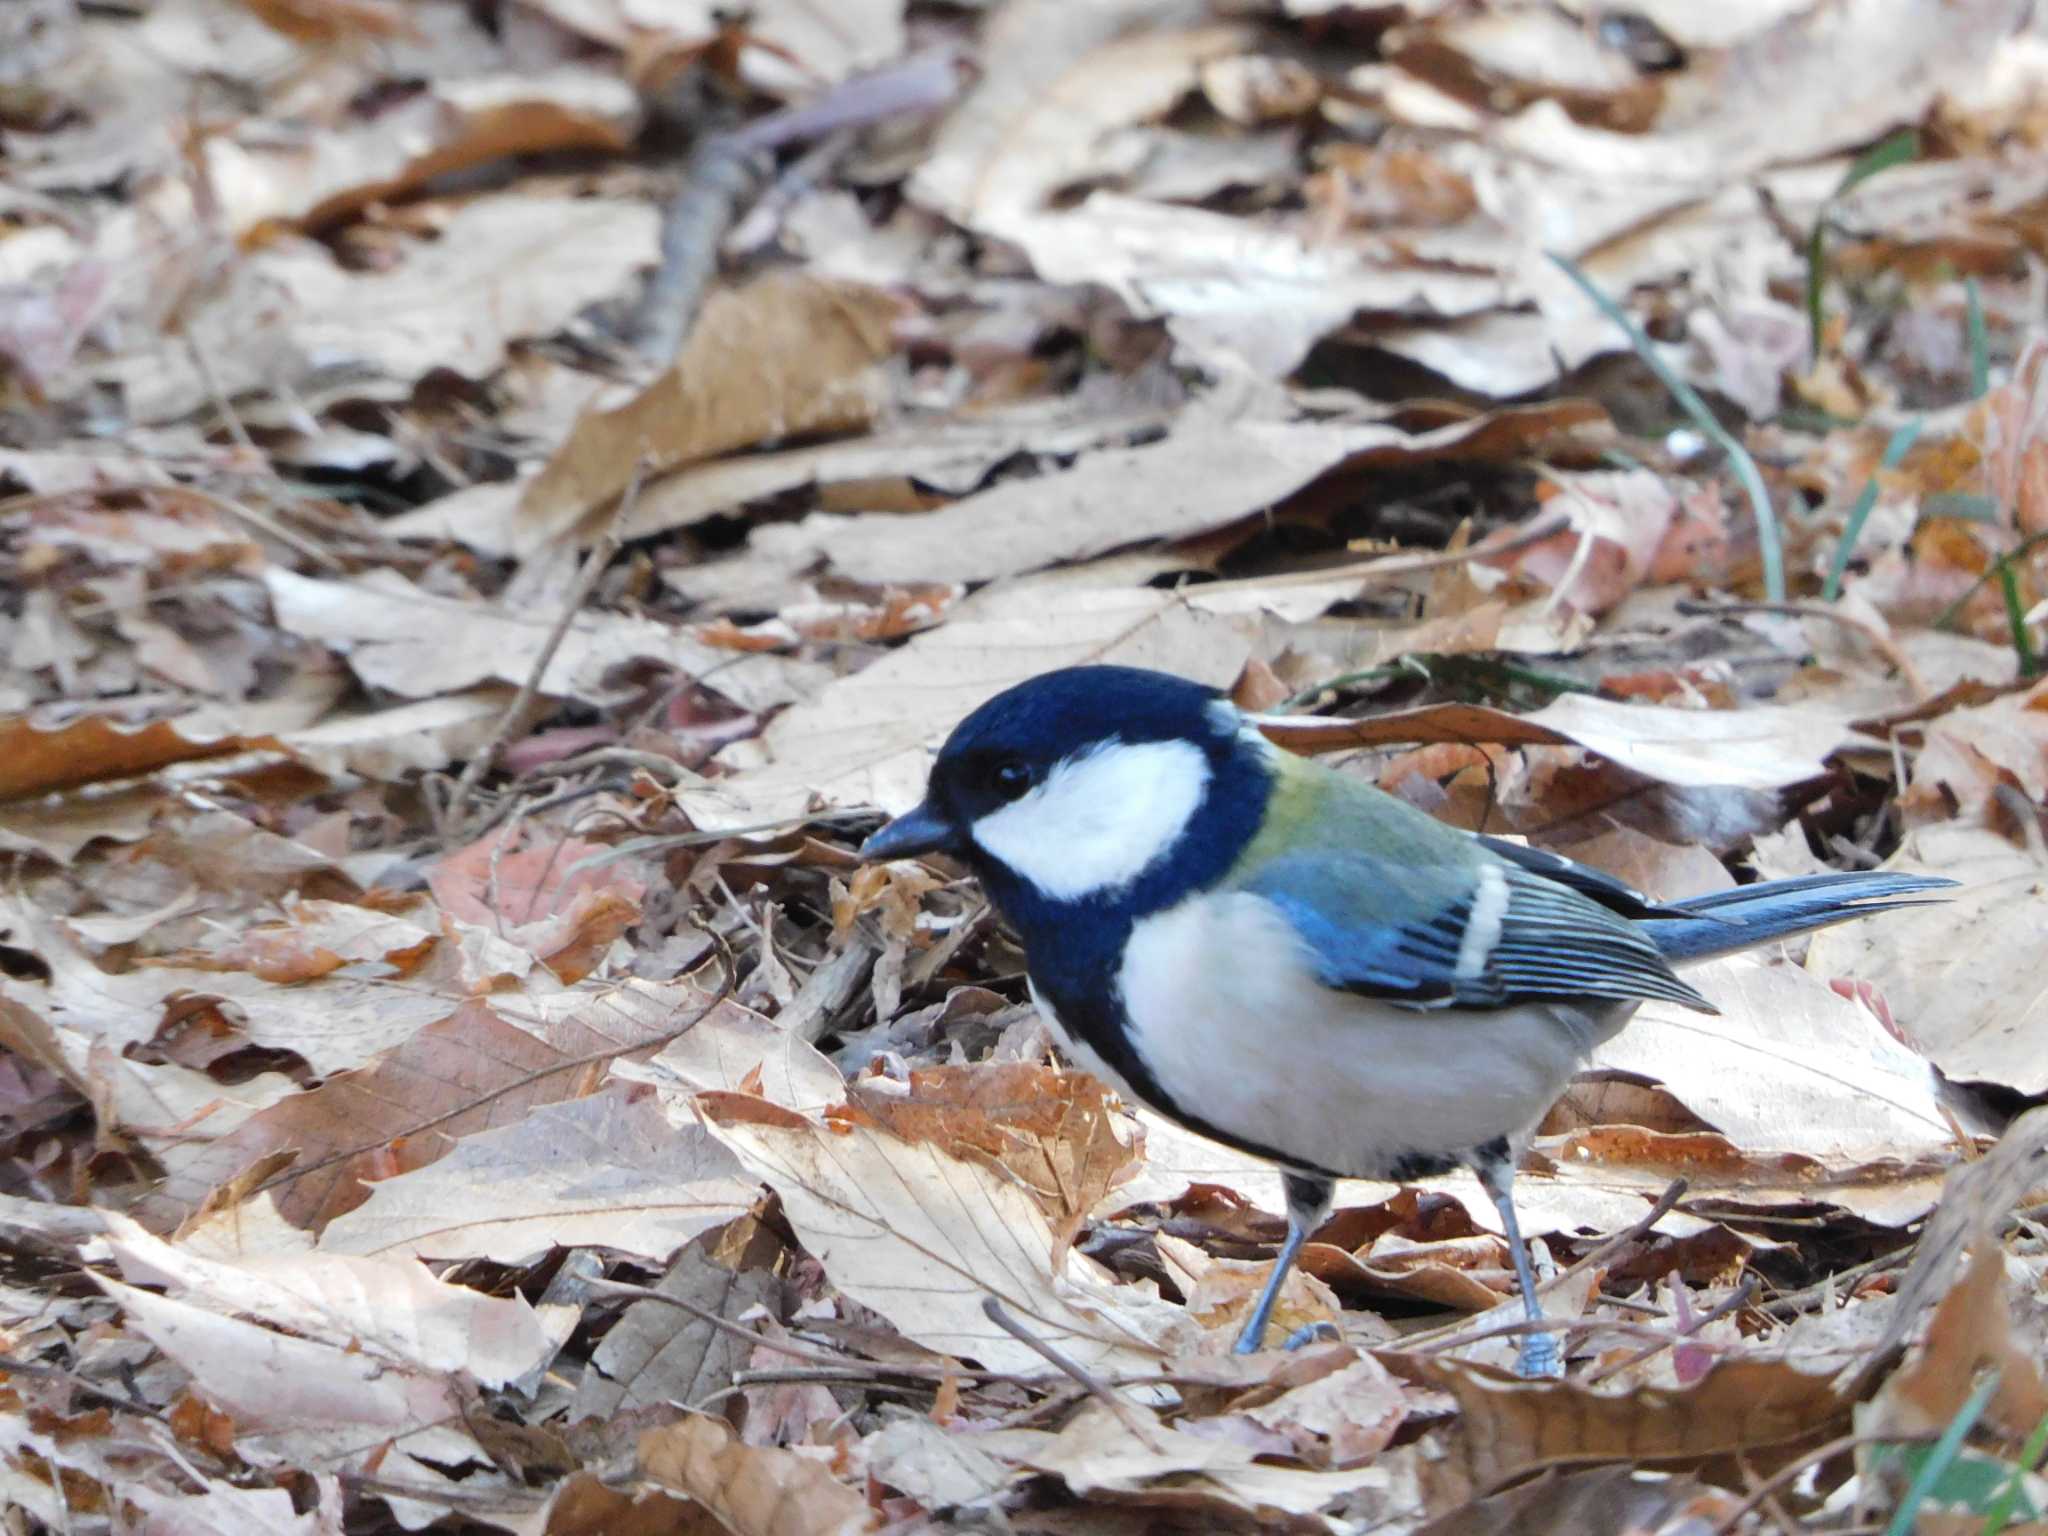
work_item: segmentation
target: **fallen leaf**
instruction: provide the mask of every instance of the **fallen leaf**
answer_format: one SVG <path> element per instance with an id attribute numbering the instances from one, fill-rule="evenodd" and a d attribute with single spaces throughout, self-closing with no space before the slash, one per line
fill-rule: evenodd
<path id="1" fill-rule="evenodd" d="M 1145 1423 L 1143 1435 L 1091 1402 L 1047 1445 L 1020 1458 L 1028 1467 L 1060 1477 L 1076 1497 L 1124 1496 L 1143 1503 L 1167 1502 L 1196 1515 L 1241 1512 L 1276 1522 L 1286 1516 L 1309 1516 L 1344 1497 L 1395 1487 L 1397 1472 L 1377 1463 L 1344 1471 L 1315 1471 L 1272 1465 L 1256 1460 L 1252 1450 L 1156 1423 Z"/>
<path id="2" fill-rule="evenodd" d="M 1054 666 L 1096 662 L 1164 666 L 1219 687 L 1229 685 L 1249 653 L 1256 619 L 1239 611 L 1220 615 L 1204 611 L 1195 598 L 1141 589 L 1078 589 L 1047 595 L 1028 582 L 992 589 L 958 606 L 947 624 L 921 635 L 858 673 L 829 684 L 815 700 L 779 715 L 758 740 L 727 749 L 718 758 L 731 775 L 685 791 L 682 798 L 695 823 L 713 829 L 754 824 L 800 813 L 816 803 L 907 809 L 922 796 L 930 750 L 960 718 L 1001 688 Z"/>
<path id="3" fill-rule="evenodd" d="M 688 1495 L 713 1513 L 732 1536 L 848 1536 L 873 1529 L 866 1500 L 855 1490 L 836 1480 L 821 1460 L 789 1449 L 749 1447 L 738 1442 L 722 1420 L 692 1413 L 677 1424 L 642 1435 L 637 1456 L 639 1473 L 656 1484 Z"/>
<path id="4" fill-rule="evenodd" d="M 897 303 L 881 291 L 789 273 L 712 295 L 692 327 L 682 353 L 664 374 L 626 405 L 587 414 L 523 494 L 514 530 L 514 549 L 527 554 L 576 527 L 644 475 L 657 474 L 770 440 L 867 426 L 878 405 L 869 369 L 889 353 Z"/>
<path id="5" fill-rule="evenodd" d="M 283 141 L 259 132 L 212 136 L 203 145 L 206 170 L 229 226 L 239 237 L 278 221 L 319 228 L 381 199 L 392 198 L 439 176 L 514 156 L 561 151 L 621 151 L 630 144 L 639 126 L 639 103 L 628 83 L 592 69 L 569 66 L 535 74 L 477 76 L 429 81 L 408 98 Z"/>
<path id="6" fill-rule="evenodd" d="M 1805 1374 L 1776 1359 L 1721 1361 L 1696 1387 L 1680 1390 L 1643 1388 L 1624 1393 L 1604 1393 L 1567 1381 L 1534 1383 L 1517 1380 L 1505 1372 L 1437 1357 L 1382 1352 L 1379 1357 L 1397 1376 L 1450 1393 L 1462 1413 L 1453 1454 L 1480 1488 L 1546 1465 L 1579 1461 L 1694 1462 L 1732 1452 L 1754 1452 L 1826 1434 L 1847 1419 L 1851 1403 L 1834 1391 L 1829 1377 Z"/>
<path id="7" fill-rule="evenodd" d="M 629 1306 L 605 1335 L 578 1384 L 570 1418 L 611 1417 L 622 1409 L 668 1403 L 696 1403 L 732 1384 L 734 1373 L 745 1366 L 754 1348 L 746 1340 L 661 1302 L 638 1301 Z M 764 1268 L 732 1268 L 712 1248 L 725 1234 L 715 1229 L 686 1244 L 653 1289 L 733 1321 L 770 1301 L 777 1289 L 774 1276 Z"/>
<path id="8" fill-rule="evenodd" d="M 1093 1260 L 1070 1253 L 1062 1270 L 1054 1270 L 1055 1233 L 1036 1200 L 990 1167 L 870 1128 L 730 1119 L 710 1100 L 699 1100 L 713 1133 L 780 1196 L 789 1222 L 839 1290 L 880 1313 L 914 1342 L 1000 1370 L 1036 1372 L 1044 1358 L 986 1317 L 981 1301 L 994 1295 L 1022 1326 L 1089 1369 L 1151 1369 L 1190 1339 L 1186 1314 L 1134 1285 L 1115 1285 Z"/>
<path id="9" fill-rule="evenodd" d="M 1752 704 L 1733 710 L 1696 710 L 1657 705 L 1617 703 L 1582 694 L 1566 694 L 1538 710 L 1516 715 L 1482 705 L 1431 705 L 1354 720 L 1308 716 L 1256 716 L 1260 729 L 1280 746 L 1304 752 L 1423 741 L 1577 745 L 1604 756 L 1617 765 L 1673 785 L 1773 789 L 1822 775 L 1828 755 L 1858 740 L 1848 720 L 1817 707 Z"/>
<path id="10" fill-rule="evenodd" d="M 454 693 L 488 681 L 524 685 L 549 643 L 556 616 L 423 593 L 398 572 L 386 569 L 352 581 L 322 581 L 272 567 L 264 575 L 281 629 L 345 651 L 349 666 L 364 683 L 410 698 Z M 812 674 L 809 665 L 770 655 L 738 656 L 700 642 L 686 629 L 640 616 L 587 610 L 575 616 L 550 656 L 539 687 L 545 693 L 586 698 L 604 698 L 612 671 L 644 658 L 693 677 L 715 672 L 713 685 L 746 709 L 763 709 L 799 698 Z M 423 625 L 424 612 L 438 612 L 438 623 Z"/>
<path id="11" fill-rule="evenodd" d="M 1808 1157 L 1826 1169 L 1848 1169 L 1877 1159 L 1930 1159 L 1952 1153 L 1955 1138 L 1940 1107 L 1937 1080 L 1928 1062 L 1889 1034 L 1868 1011 L 1799 968 L 1738 956 L 1691 967 L 1685 975 L 1722 1013 L 1711 1017 L 1657 1002 L 1645 1004 L 1621 1032 L 1595 1049 L 1590 1065 L 1663 1084 L 1680 1102 L 1746 1152 Z M 1860 926 L 1910 930 L 1920 913 L 1890 914 Z"/>
<path id="12" fill-rule="evenodd" d="M 1816 935 L 1808 951 L 1808 968 L 1818 976 L 1851 978 L 1876 988 L 1908 1037 L 1952 1080 L 1993 1082 L 2031 1096 L 2048 1090 L 2048 1062 L 2038 1045 L 2048 1021 L 2048 999 L 2035 961 L 2048 937 L 2048 870 L 2034 851 L 2015 846 L 1987 828 L 1947 823 L 1910 831 L 1892 867 L 1908 872 L 1937 874 L 1960 881 L 1960 888 L 1908 918 L 1849 924 Z"/>
<path id="13" fill-rule="evenodd" d="M 448 369 L 474 379 L 501 367 L 512 341 L 553 334 L 588 304 L 616 295 L 655 257 L 657 214 L 643 202 L 506 195 L 470 201 L 451 214 L 433 241 L 412 244 L 404 260 L 388 271 L 348 272 L 317 242 L 286 240 L 247 259 L 220 293 L 189 319 L 184 334 L 104 365 L 102 375 L 123 391 L 133 418 L 144 423 L 173 420 L 226 394 L 308 381 L 314 369 L 352 368 L 369 374 L 355 392 L 404 397 L 429 370 Z"/>
<path id="14" fill-rule="evenodd" d="M 417 1260 L 299 1253 L 229 1263 L 206 1258 L 154 1237 L 119 1213 L 108 1213 L 104 1244 L 129 1282 L 170 1286 L 188 1303 L 261 1322 L 334 1347 L 358 1349 L 402 1370 L 454 1374 L 496 1387 L 531 1373 L 553 1356 L 570 1316 L 558 1310 L 550 1321 L 519 1297 L 499 1298 L 437 1280 Z"/>
<path id="15" fill-rule="evenodd" d="M 408 1255 L 446 1260 L 485 1259 L 508 1266 L 533 1262 L 553 1248 L 596 1247 L 658 1263 L 701 1234 L 748 1211 L 759 1192 L 729 1153 L 695 1126 L 679 1127 L 649 1099 L 631 1100 L 614 1091 L 537 1107 L 518 1118 L 461 1136 L 440 1160 L 369 1184 L 362 1202 L 328 1223 L 319 1236 L 320 1251 L 339 1254 Z"/>

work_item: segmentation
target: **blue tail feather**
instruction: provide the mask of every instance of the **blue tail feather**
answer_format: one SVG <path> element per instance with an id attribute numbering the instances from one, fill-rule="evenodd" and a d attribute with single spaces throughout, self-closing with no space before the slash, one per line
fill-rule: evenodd
<path id="1" fill-rule="evenodd" d="M 1759 883 L 1665 904 L 1657 916 L 1638 920 L 1641 928 L 1673 964 L 1689 963 L 1760 946 L 1775 940 L 1879 912 L 1929 903 L 1906 898 L 1956 885 L 1943 877 L 1879 872 L 1833 872 Z"/>

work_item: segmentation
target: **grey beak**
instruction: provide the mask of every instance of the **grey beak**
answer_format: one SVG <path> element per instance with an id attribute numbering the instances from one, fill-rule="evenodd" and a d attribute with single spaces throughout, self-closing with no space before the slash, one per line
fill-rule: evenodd
<path id="1" fill-rule="evenodd" d="M 943 818 L 932 810 L 927 801 L 892 820 L 866 840 L 859 852 L 861 859 L 871 862 L 904 858 L 926 853 L 951 850 L 958 843 L 954 830 Z"/>

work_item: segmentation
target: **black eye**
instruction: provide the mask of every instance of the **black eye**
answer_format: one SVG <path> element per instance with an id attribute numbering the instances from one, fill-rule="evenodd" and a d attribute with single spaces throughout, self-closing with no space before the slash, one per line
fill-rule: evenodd
<path id="1" fill-rule="evenodd" d="M 1016 758 L 1001 758 L 990 765 L 987 774 L 987 784 L 991 790 L 1005 800 L 1016 800 L 1031 787 L 1032 775 L 1028 765 Z"/>

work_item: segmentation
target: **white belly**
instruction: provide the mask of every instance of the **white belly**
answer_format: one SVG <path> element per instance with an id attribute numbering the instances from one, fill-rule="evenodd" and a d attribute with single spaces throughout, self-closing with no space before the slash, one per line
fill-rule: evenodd
<path id="1" fill-rule="evenodd" d="M 1629 1007 L 1590 1021 L 1540 1003 L 1497 1012 L 1412 1011 L 1334 991 L 1319 983 L 1305 947 L 1277 909 L 1260 896 L 1236 893 L 1198 898 L 1140 922 L 1127 950 L 1119 984 L 1138 1053 L 1168 1097 L 1222 1131 L 1334 1173 L 1382 1178 L 1406 1156 L 1462 1154 L 1492 1139 L 1526 1133 L 1556 1098 L 1591 1045 L 1621 1026 Z"/>

